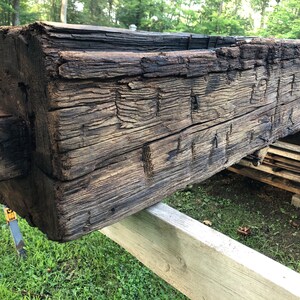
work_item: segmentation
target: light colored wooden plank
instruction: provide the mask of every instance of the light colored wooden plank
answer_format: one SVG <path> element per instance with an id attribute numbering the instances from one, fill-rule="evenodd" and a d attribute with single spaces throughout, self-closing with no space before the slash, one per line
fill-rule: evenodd
<path id="1" fill-rule="evenodd" d="M 228 168 L 228 171 L 229 170 L 236 173 L 240 175 L 246 176 L 253 179 L 276 187 L 287 191 L 295 193 L 300 194 L 300 188 L 299 183 L 286 180 L 273 175 L 268 174 L 257 170 L 248 168 L 247 167 L 239 168 L 238 168 L 234 166 Z"/>
<path id="2" fill-rule="evenodd" d="M 300 153 L 300 146 L 295 144 L 289 143 L 288 142 L 276 141 L 275 143 L 270 146 L 274 147 L 281 148 L 281 149 L 293 151 L 299 153 Z"/>
<path id="3" fill-rule="evenodd" d="M 272 160 L 272 159 L 265 158 L 263 162 L 264 165 L 277 169 L 281 169 L 297 173 L 299 174 L 300 172 L 300 168 L 292 165 L 285 164 L 281 162 Z"/>
<path id="4" fill-rule="evenodd" d="M 281 177 L 285 179 L 291 180 L 293 181 L 300 182 L 300 175 L 294 173 L 286 170 L 276 170 L 276 168 L 271 167 L 264 164 L 258 166 L 254 166 L 251 161 L 244 159 L 242 159 L 238 164 L 249 168 L 254 169 L 267 173 Z"/>
<path id="5" fill-rule="evenodd" d="M 278 149 L 274 147 L 270 147 L 268 153 L 269 153 L 285 157 L 291 159 L 300 161 L 300 154 L 298 153 L 288 151 L 284 150 L 278 148 Z"/>
<path id="6" fill-rule="evenodd" d="M 127 218 L 100 231 L 123 247 L 158 275 L 191 299 L 220 299 L 224 300 L 245 299 L 249 300 L 270 299 L 300 299 L 300 275 L 284 266 L 214 230 L 164 204 L 160 203 L 146 210 Z"/>
<path id="7" fill-rule="evenodd" d="M 268 153 L 265 158 L 271 160 L 275 162 L 280 162 L 285 165 L 289 165 L 294 167 L 300 169 L 300 162 L 298 161 L 297 161 L 283 157 L 276 155 L 275 155 Z"/>

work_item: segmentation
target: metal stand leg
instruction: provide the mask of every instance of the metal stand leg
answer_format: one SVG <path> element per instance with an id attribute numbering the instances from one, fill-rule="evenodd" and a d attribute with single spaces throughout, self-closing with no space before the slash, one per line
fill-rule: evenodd
<path id="1" fill-rule="evenodd" d="M 21 232 L 19 227 L 18 222 L 16 215 L 16 213 L 12 210 L 10 208 L 4 207 L 4 212 L 6 220 L 7 223 L 10 229 L 18 255 L 23 258 L 27 257 L 26 256 L 26 252 L 24 248 L 25 246 Z"/>

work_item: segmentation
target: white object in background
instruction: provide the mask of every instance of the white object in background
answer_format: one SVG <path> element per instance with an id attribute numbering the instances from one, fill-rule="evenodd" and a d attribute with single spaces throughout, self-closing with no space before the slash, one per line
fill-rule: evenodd
<path id="1" fill-rule="evenodd" d="M 137 29 L 137 26 L 135 24 L 131 24 L 129 27 L 129 30 L 134 31 L 138 30 Z"/>

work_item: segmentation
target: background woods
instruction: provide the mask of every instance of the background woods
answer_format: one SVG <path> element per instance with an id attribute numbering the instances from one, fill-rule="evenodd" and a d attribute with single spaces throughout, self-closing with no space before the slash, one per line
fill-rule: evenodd
<path id="1" fill-rule="evenodd" d="M 283 38 L 300 38 L 300 1 L 296 0 L 181 0 L 175 1 L 165 0 L 48 0 L 0 0 L 0 25 L 12 25 L 25 24 L 38 20 L 59 21 L 64 19 L 62 4 L 67 3 L 67 23 L 79 23 L 119 27 L 127 27 L 131 24 L 137 25 L 138 29 L 156 31 L 179 31 L 194 32 L 206 34 L 239 35 L 252 35 L 271 36 Z"/>

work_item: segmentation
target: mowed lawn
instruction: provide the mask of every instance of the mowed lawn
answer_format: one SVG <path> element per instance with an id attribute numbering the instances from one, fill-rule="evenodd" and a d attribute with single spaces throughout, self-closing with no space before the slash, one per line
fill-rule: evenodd
<path id="1" fill-rule="evenodd" d="M 38 230 L 29 226 L 25 220 L 19 219 L 19 224 L 26 243 L 27 259 L 22 261 L 17 257 L 9 230 L 5 224 L 4 214 L 0 211 L 0 253 L 1 260 L 0 267 L 0 300 L 29 299 L 60 299 L 64 300 L 79 299 L 103 299 L 107 300 L 114 299 L 186 299 L 186 298 L 144 267 L 133 257 L 116 244 L 98 232 L 90 234 L 78 240 L 63 244 L 50 241 Z"/>

